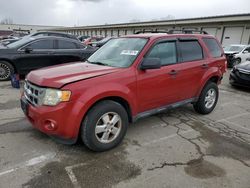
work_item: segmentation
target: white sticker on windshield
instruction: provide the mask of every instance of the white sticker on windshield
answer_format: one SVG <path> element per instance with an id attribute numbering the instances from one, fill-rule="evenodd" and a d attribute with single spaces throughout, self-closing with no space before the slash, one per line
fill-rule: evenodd
<path id="1" fill-rule="evenodd" d="M 138 53 L 138 51 L 134 50 L 124 50 L 119 54 L 122 55 L 131 55 L 136 56 Z"/>

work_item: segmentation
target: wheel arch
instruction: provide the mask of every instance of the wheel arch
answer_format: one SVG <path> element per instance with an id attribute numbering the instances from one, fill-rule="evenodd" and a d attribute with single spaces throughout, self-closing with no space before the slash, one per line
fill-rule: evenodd
<path id="1" fill-rule="evenodd" d="M 208 82 L 212 82 L 218 85 L 220 82 L 222 78 L 222 72 L 217 70 L 216 71 L 212 71 L 204 75 L 204 76 L 201 83 L 200 84 L 201 87 L 200 88 L 198 91 L 197 96 L 199 97 L 201 92 Z"/>
<path id="2" fill-rule="evenodd" d="M 10 60 L 5 58 L 0 58 L 0 61 L 4 61 L 10 63 L 13 67 L 16 74 L 17 70 L 17 69 L 13 61 Z"/>
<path id="3" fill-rule="evenodd" d="M 103 101 L 107 100 L 111 100 L 116 102 L 123 106 L 127 113 L 129 120 L 129 122 L 132 122 L 132 114 L 131 107 L 128 101 L 122 97 L 120 96 L 106 96 L 108 97 L 104 97 L 97 100 L 93 103 L 91 105 L 86 112 L 84 117 L 83 116 L 83 120 L 86 115 L 92 108 L 94 106 Z"/>

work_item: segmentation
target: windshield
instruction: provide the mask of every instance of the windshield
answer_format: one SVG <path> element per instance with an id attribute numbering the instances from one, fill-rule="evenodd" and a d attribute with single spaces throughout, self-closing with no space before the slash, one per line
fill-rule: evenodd
<path id="1" fill-rule="evenodd" d="M 31 38 L 25 37 L 13 43 L 7 45 L 8 48 L 18 48 L 31 41 L 35 39 L 33 38 Z"/>
<path id="2" fill-rule="evenodd" d="M 241 46 L 231 45 L 232 46 L 228 46 L 224 48 L 224 51 L 234 51 L 239 52 L 244 49 L 245 46 Z"/>
<path id="3" fill-rule="evenodd" d="M 97 64 L 115 67 L 129 67 L 134 61 L 147 42 L 147 39 L 139 38 L 119 38 L 115 39 L 112 39 L 108 42 L 102 47 L 93 54 L 88 60 L 89 63 Z"/>

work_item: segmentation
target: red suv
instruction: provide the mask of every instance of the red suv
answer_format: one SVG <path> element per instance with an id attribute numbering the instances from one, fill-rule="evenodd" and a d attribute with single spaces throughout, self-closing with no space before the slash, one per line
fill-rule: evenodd
<path id="1" fill-rule="evenodd" d="M 154 34 L 141 34 L 112 39 L 105 45 L 93 54 L 85 63 L 81 62 L 72 63 L 33 71 L 27 75 L 24 87 L 24 93 L 21 98 L 21 106 L 27 117 L 34 127 L 47 134 L 59 141 L 74 144 L 79 136 L 88 148 L 95 151 L 102 151 L 110 149 L 118 145 L 122 140 L 127 130 L 128 124 L 144 117 L 148 116 L 189 103 L 193 104 L 195 111 L 202 114 L 208 114 L 215 108 L 218 98 L 218 87 L 226 68 L 226 59 L 219 43 L 213 36 L 202 34 Z"/>

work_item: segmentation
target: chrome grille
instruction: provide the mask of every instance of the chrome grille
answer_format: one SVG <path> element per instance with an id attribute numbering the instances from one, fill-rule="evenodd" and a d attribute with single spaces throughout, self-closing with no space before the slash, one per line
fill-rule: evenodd
<path id="1" fill-rule="evenodd" d="M 24 86 L 24 95 L 25 97 L 31 104 L 35 106 L 40 105 L 42 101 L 41 101 L 43 97 L 45 92 L 44 93 L 45 89 L 34 85 L 27 81 L 25 81 Z"/>

